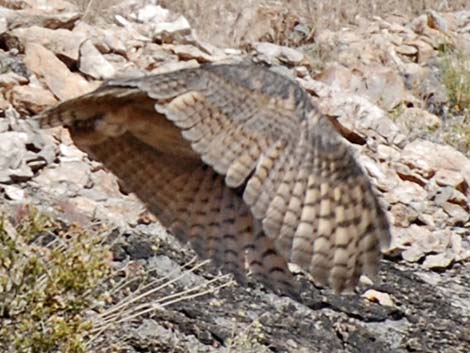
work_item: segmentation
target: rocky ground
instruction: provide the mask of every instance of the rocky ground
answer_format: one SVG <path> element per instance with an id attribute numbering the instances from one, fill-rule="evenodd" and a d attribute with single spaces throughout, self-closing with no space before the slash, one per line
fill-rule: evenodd
<path id="1" fill-rule="evenodd" d="M 155 5 L 140 6 L 122 4 L 112 23 L 91 25 L 81 20 L 76 8 L 66 1 L 0 1 L 0 121 L 0 201 L 4 212 L 24 204 L 34 205 L 42 212 L 54 214 L 66 223 L 78 223 L 85 227 L 98 223 L 108 225 L 113 231 L 107 240 L 112 246 L 114 267 L 126 270 L 127 275 L 142 271 L 157 279 L 166 277 L 172 284 L 144 298 L 160 304 L 147 313 L 106 327 L 89 346 L 90 351 L 120 352 L 469 352 L 470 343 L 470 132 L 464 124 L 470 124 L 470 107 L 456 93 L 446 80 L 446 70 L 453 65 L 445 60 L 454 52 L 463 53 L 461 77 L 470 77 L 470 11 L 447 13 L 428 12 L 412 19 L 396 15 L 360 22 L 357 26 L 335 30 L 316 31 L 313 39 L 301 22 L 283 32 L 290 46 L 254 40 L 241 49 L 219 48 L 198 39 L 186 19 Z M 393 243 L 383 262 L 379 280 L 374 284 L 364 284 L 357 295 L 337 296 L 324 289 L 316 289 L 301 273 L 296 275 L 304 286 L 300 300 L 277 296 L 253 283 L 240 288 L 225 278 L 199 268 L 182 277 L 195 254 L 163 230 L 136 198 L 122 191 L 115 178 L 75 147 L 64 130 L 37 132 L 29 125 L 28 119 L 45 108 L 93 89 L 103 80 L 111 77 L 155 73 L 212 62 L 231 62 L 249 59 L 267 65 L 299 82 L 350 143 L 379 191 L 392 224 Z M 470 86 L 462 86 L 460 96 L 470 95 Z M 183 293 L 177 303 L 171 304 L 174 293 Z M 186 295 L 184 291 L 199 285 L 203 287 Z"/>

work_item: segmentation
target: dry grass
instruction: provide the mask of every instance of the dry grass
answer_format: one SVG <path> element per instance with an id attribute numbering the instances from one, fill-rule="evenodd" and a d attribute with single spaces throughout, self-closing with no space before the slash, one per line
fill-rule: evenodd
<path id="1" fill-rule="evenodd" d="M 146 0 L 129 1 L 125 0 L 71 0 L 84 14 L 84 20 L 90 22 L 112 21 L 112 15 L 116 13 L 127 15 L 125 8 L 136 8 L 149 4 L 156 3 L 173 11 L 185 15 L 200 37 L 215 45 L 233 47 L 239 46 L 254 40 L 266 40 L 288 45 L 296 44 L 297 40 L 288 37 L 288 33 L 300 22 L 306 25 L 301 31 L 322 28 L 336 29 L 343 26 L 355 25 L 359 17 L 370 18 L 374 16 L 385 17 L 392 14 L 397 14 L 414 16 L 422 14 L 429 9 L 440 11 L 453 11 L 468 8 L 468 0 L 415 0 L 404 2 L 397 0 L 381 0 L 377 1 L 369 0 L 321 0 L 317 1 L 307 0 L 242 0 L 238 1 L 224 0 L 213 1 L 209 0 L 196 1 L 192 0 L 162 0 L 158 1 Z"/>
<path id="2" fill-rule="evenodd" d="M 282 28 L 289 25 L 289 18 L 296 17 L 302 19 L 302 22 L 312 29 L 319 28 L 328 28 L 335 29 L 339 27 L 356 24 L 358 17 L 369 18 L 373 16 L 380 16 L 385 17 L 393 13 L 415 16 L 421 14 L 428 9 L 432 9 L 440 11 L 452 11 L 470 7 L 467 0 L 416 0 L 405 2 L 397 0 L 347 0 L 325 0 L 321 1 L 303 0 L 244 0 L 238 1 L 222 0 L 218 1 L 168 0 L 160 0 L 160 5 L 184 14 L 200 35 L 203 38 L 214 44 L 224 46 L 235 46 L 246 40 L 252 40 L 267 34 L 269 36 L 273 28 Z"/>
<path id="3" fill-rule="evenodd" d="M 443 136 L 445 142 L 449 144 L 468 155 L 470 151 L 470 52 L 468 51 L 445 49 L 441 57 L 441 70 L 443 83 L 446 87 L 449 98 L 449 111 L 451 117 L 444 120 L 445 124 L 445 130 Z"/>

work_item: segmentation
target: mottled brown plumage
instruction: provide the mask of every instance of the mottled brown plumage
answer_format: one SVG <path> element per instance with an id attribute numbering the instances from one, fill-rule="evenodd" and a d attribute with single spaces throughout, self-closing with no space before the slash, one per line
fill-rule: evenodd
<path id="1" fill-rule="evenodd" d="M 101 162 L 121 179 L 179 239 L 190 242 L 200 256 L 212 258 L 215 263 L 231 271 L 242 282 L 247 268 L 270 286 L 292 289 L 294 285 L 286 262 L 293 262 L 312 274 L 317 284 L 330 286 L 338 292 L 355 287 L 361 274 L 376 275 L 381 248 L 388 246 L 390 239 L 388 223 L 367 178 L 350 151 L 330 122 L 317 111 L 306 92 L 290 80 L 267 69 L 251 65 L 206 65 L 199 68 L 137 78 L 108 81 L 92 93 L 63 103 L 39 115 L 40 125 L 45 128 L 60 125 L 68 127 L 77 145 Z"/>

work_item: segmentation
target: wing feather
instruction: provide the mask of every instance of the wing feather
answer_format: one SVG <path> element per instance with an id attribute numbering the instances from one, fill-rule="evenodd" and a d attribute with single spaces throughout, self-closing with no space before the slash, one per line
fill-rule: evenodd
<path id="1" fill-rule="evenodd" d="M 241 267 L 240 244 L 244 243 L 248 261 L 254 272 L 262 276 L 276 277 L 274 268 L 280 267 L 278 281 L 291 282 L 285 272 L 286 261 L 295 262 L 311 273 L 318 284 L 331 286 L 337 291 L 355 288 L 361 274 L 376 275 L 381 249 L 391 242 L 388 222 L 367 177 L 358 164 L 351 150 L 342 140 L 330 122 L 318 113 L 306 92 L 293 82 L 266 69 L 254 66 L 238 65 L 207 65 L 202 67 L 134 79 L 110 81 L 94 93 L 84 96 L 90 105 L 95 104 L 88 112 L 80 113 L 73 109 L 73 104 L 66 102 L 54 110 L 44 113 L 41 122 L 43 126 L 60 124 L 73 125 L 75 121 L 95 117 L 94 127 L 103 126 L 103 135 L 113 126 L 115 135 L 129 131 L 139 138 L 132 126 L 137 123 L 132 108 L 126 119 L 117 118 L 113 120 L 106 114 L 89 114 L 99 108 L 95 107 L 113 96 L 120 96 L 119 102 L 132 107 L 146 99 L 154 106 L 156 116 L 165 116 L 174 125 L 201 160 L 224 178 L 211 179 L 207 176 L 192 175 L 190 179 L 175 179 L 180 185 L 176 196 L 162 194 L 155 203 L 160 205 L 170 204 L 169 219 L 179 213 L 185 217 L 176 221 L 181 232 L 194 239 L 198 252 L 234 269 Z M 224 188 L 222 180 L 230 187 L 243 190 L 243 200 L 227 196 L 230 189 Z M 146 137 L 145 142 L 161 150 L 166 148 Z M 254 220 L 248 221 L 242 210 L 247 207 Z M 204 237 L 202 232 L 208 232 L 208 244 L 198 244 Z M 201 215 L 201 209 L 214 214 L 206 219 Z M 161 205 L 156 211 L 166 214 Z M 152 125 L 152 118 L 147 118 L 146 123 Z M 237 232 L 244 235 L 236 241 Z M 138 175 L 146 172 L 133 169 Z M 255 233 L 255 238 L 250 238 L 249 232 Z M 214 205 L 212 210 L 206 205 Z"/>

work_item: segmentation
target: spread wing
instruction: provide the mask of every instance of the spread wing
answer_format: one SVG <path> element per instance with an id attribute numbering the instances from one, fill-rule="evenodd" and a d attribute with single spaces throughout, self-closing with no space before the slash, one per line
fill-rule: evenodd
<path id="1" fill-rule="evenodd" d="M 197 192 L 191 191 L 200 201 L 187 199 L 179 204 L 184 209 L 198 210 L 204 205 L 216 205 L 214 214 L 227 216 L 236 223 L 240 219 L 252 219 L 250 240 L 233 252 L 242 253 L 258 244 L 264 244 L 263 257 L 273 255 L 276 260 L 269 271 L 259 271 L 269 278 L 275 273 L 283 274 L 275 281 L 289 282 L 285 261 L 294 262 L 311 273 L 318 284 L 329 285 L 338 291 L 355 287 L 361 274 L 376 275 L 381 247 L 389 246 L 390 236 L 388 223 L 366 176 L 347 147 L 329 121 L 319 114 L 304 91 L 297 85 L 284 77 L 257 66 L 241 65 L 209 65 L 191 69 L 134 79 L 109 81 L 96 91 L 84 97 L 69 101 L 39 116 L 42 127 L 66 125 L 83 145 L 99 150 L 106 142 L 119 140 L 136 141 L 157 153 L 166 156 L 166 160 L 150 160 L 144 164 L 173 166 L 189 165 L 188 180 L 196 180 L 202 167 L 218 181 L 217 186 L 206 182 L 212 177 L 201 177 L 202 183 Z M 241 244 L 240 228 L 219 221 L 220 228 L 212 228 L 210 217 L 188 218 L 181 209 L 166 207 L 170 202 L 137 193 L 143 201 L 157 209 L 169 213 L 171 222 L 186 220 L 186 225 L 174 228 L 187 236 L 195 225 L 202 232 L 198 239 L 232 232 L 237 244 Z M 251 263 L 264 265 L 260 253 L 252 252 Z M 151 189 L 165 189 L 166 185 L 151 185 Z M 193 166 L 185 160 L 202 162 L 200 166 Z M 173 195 L 184 195 L 177 187 Z M 106 160 L 107 152 L 97 157 Z M 180 181 L 188 189 L 188 181 Z M 77 102 L 84 108 L 78 109 Z"/>

